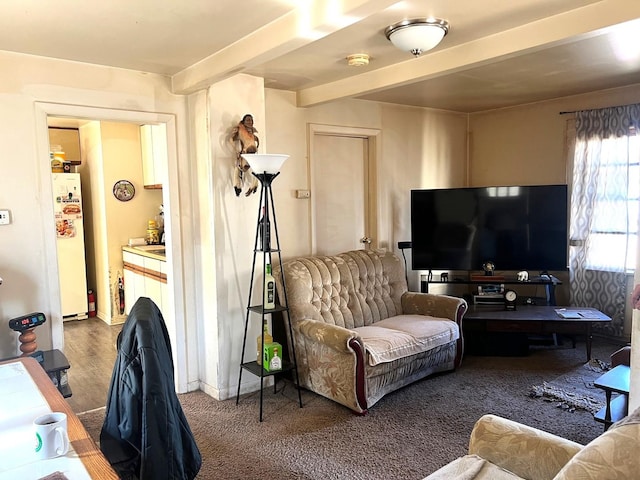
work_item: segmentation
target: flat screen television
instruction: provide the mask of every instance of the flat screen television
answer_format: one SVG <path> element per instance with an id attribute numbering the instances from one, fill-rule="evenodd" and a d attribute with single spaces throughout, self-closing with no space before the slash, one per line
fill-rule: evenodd
<path id="1" fill-rule="evenodd" d="M 537 185 L 533 186 L 478 187 L 443 189 L 411 190 L 411 220 L 412 266 L 413 270 L 481 270 L 484 263 L 489 261 L 493 263 L 497 271 L 510 270 L 567 270 L 568 220 L 567 185 Z"/>

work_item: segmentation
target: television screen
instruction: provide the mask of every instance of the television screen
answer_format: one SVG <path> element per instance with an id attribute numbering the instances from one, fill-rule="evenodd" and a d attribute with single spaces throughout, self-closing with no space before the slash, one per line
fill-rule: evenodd
<path id="1" fill-rule="evenodd" d="M 494 262 L 496 270 L 567 270 L 568 218 L 567 185 L 540 185 L 534 186 L 479 187 L 445 189 L 411 190 L 411 222 L 412 266 L 413 270 L 480 270 L 486 261 Z"/>

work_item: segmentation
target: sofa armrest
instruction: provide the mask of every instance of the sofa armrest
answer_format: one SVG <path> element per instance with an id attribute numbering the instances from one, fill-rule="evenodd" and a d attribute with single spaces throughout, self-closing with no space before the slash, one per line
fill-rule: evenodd
<path id="1" fill-rule="evenodd" d="M 457 342 L 456 355 L 454 362 L 454 368 L 458 368 L 461 365 L 464 351 L 464 340 L 462 328 L 462 319 L 468 308 L 467 302 L 462 298 L 444 295 L 413 292 L 405 292 L 401 298 L 401 305 L 404 314 L 409 314 L 426 315 L 441 318 L 446 318 L 456 322 L 458 326 L 460 335 Z"/>
<path id="2" fill-rule="evenodd" d="M 295 322 L 293 326 L 298 363 L 305 372 L 301 377 L 306 387 L 349 408 L 355 412 L 361 414 L 366 413 L 368 407 L 367 402 L 365 383 L 365 351 L 362 340 L 355 332 L 339 326 L 310 319 L 303 319 Z"/>
<path id="3" fill-rule="evenodd" d="M 427 315 L 442 318 L 447 318 L 454 321 L 460 325 L 462 317 L 467 308 L 467 304 L 464 299 L 456 297 L 444 295 L 412 292 L 405 292 L 401 298 L 401 302 L 403 314 L 412 314 Z"/>
<path id="4" fill-rule="evenodd" d="M 351 348 L 349 347 L 351 340 L 356 339 L 362 344 L 356 332 L 347 329 L 342 327 L 310 319 L 298 320 L 294 325 L 295 330 L 308 341 L 314 343 L 320 343 L 340 354 L 352 354 Z"/>
<path id="5" fill-rule="evenodd" d="M 520 477 L 535 480 L 552 480 L 568 461 L 584 447 L 580 444 L 526 425 L 494 415 L 488 414 L 480 418 L 476 423 L 471 434 L 469 449 L 469 454 L 475 454 L 490 462 L 515 474 Z"/>

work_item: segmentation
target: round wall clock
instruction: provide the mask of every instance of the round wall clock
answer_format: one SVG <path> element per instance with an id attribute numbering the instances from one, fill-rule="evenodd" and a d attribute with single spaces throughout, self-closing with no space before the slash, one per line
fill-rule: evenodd
<path id="1" fill-rule="evenodd" d="M 113 189 L 113 194 L 118 200 L 123 201 L 128 201 L 132 199 L 135 194 L 135 188 L 131 182 L 127 180 L 119 180 L 114 184 Z"/>

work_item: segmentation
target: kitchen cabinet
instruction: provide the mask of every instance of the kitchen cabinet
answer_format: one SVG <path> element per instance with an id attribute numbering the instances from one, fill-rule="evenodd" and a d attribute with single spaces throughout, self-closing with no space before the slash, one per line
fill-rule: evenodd
<path id="1" fill-rule="evenodd" d="M 124 272 L 125 309 L 125 314 L 129 314 L 133 305 L 138 298 L 145 295 L 145 277 L 144 273 L 145 269 L 144 260 L 144 256 L 124 251 L 123 250 Z"/>
<path id="2" fill-rule="evenodd" d="M 142 154 L 143 178 L 144 187 L 149 189 L 160 188 L 167 182 L 167 163 L 168 159 L 166 125 L 160 124 L 158 125 L 142 125 L 140 128 L 141 150 Z"/>
<path id="3" fill-rule="evenodd" d="M 125 268 L 124 271 L 124 281 L 125 303 L 125 315 L 129 314 L 132 306 L 140 295 L 139 293 L 137 296 L 135 292 L 142 292 L 144 287 L 144 277 L 132 271 Z"/>
<path id="4" fill-rule="evenodd" d="M 164 311 L 163 306 L 161 272 L 160 263 L 165 263 L 155 259 L 144 258 L 145 268 L 143 297 L 144 296 L 148 297 L 153 300 L 161 311 Z M 161 278 L 157 278 L 159 274 Z M 165 278 L 165 285 L 166 283 L 166 276 Z"/>
<path id="5" fill-rule="evenodd" d="M 134 247 L 123 247 L 125 306 L 125 314 L 129 314 L 130 310 L 139 297 L 147 297 L 154 301 L 162 313 L 166 323 L 169 324 L 171 314 L 169 293 L 167 285 L 167 268 L 166 261 L 159 256 L 144 251 L 136 252 Z"/>

